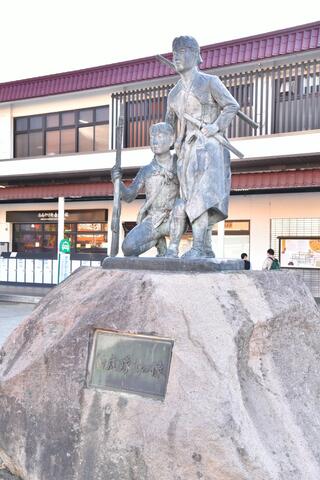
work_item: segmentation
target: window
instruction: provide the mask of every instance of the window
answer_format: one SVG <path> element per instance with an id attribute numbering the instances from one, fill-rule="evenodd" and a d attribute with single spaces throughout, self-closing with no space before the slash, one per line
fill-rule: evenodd
<path id="1" fill-rule="evenodd" d="M 240 258 L 241 253 L 246 252 L 249 256 L 250 244 L 250 220 L 229 220 L 229 219 L 225 221 L 224 230 L 224 250 L 223 254 L 224 258 Z M 213 249 L 217 248 L 217 225 L 215 225 L 212 239 Z"/>
<path id="2" fill-rule="evenodd" d="M 243 83 L 245 84 L 233 85 L 228 86 L 228 89 L 232 96 L 236 99 L 242 109 L 243 108 L 254 105 L 253 104 L 253 95 L 254 87 L 253 83 Z"/>
<path id="3" fill-rule="evenodd" d="M 149 145 L 149 129 L 152 124 L 164 121 L 167 105 L 167 96 L 160 96 L 157 98 L 150 98 L 147 97 L 143 99 L 135 99 L 126 103 L 126 118 L 125 141 L 124 143 L 126 147 L 136 147 Z"/>
<path id="4" fill-rule="evenodd" d="M 19 157 L 36 156 L 43 155 L 44 147 L 43 124 L 43 115 L 27 117 L 16 119 L 15 126 L 15 157 Z"/>
<path id="5" fill-rule="evenodd" d="M 123 142 L 124 147 L 140 147 L 149 145 L 149 129 L 152 124 L 164 121 L 167 108 L 167 100 L 169 92 L 174 85 L 167 85 L 163 86 L 157 86 L 139 90 L 134 90 L 112 94 L 112 104 L 113 114 L 111 138 L 112 140 L 111 148 L 115 148 L 116 144 L 116 126 L 119 114 L 121 104 L 125 105 L 125 120 Z M 96 117 L 100 119 L 104 118 L 105 112 L 97 110 Z M 104 131 L 99 132 L 99 144 L 103 137 Z"/>
<path id="6" fill-rule="evenodd" d="M 50 252 L 55 253 L 57 250 L 57 243 L 58 227 L 57 223 L 45 223 L 41 224 L 23 223 L 13 223 L 13 251 L 22 252 Z M 107 234 L 108 225 L 105 221 L 100 223 L 65 223 L 64 237 L 70 239 L 72 253 L 83 253 L 87 252 L 94 253 L 106 253 L 108 237 Z"/>
<path id="7" fill-rule="evenodd" d="M 52 155 L 73 153 L 80 152 L 107 151 L 109 147 L 109 106 L 102 106 L 78 110 L 25 117 L 15 118 L 15 130 L 14 157 L 30 157 L 42 155 Z"/>
<path id="8" fill-rule="evenodd" d="M 81 127 L 78 132 L 79 136 L 79 151 L 82 152 L 88 152 L 93 151 L 94 139 L 94 131 L 93 127 Z"/>

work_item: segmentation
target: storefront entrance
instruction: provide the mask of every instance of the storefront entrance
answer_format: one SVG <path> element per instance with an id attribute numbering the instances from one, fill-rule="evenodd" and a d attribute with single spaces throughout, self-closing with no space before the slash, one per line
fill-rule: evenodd
<path id="1" fill-rule="evenodd" d="M 6 213 L 6 221 L 12 223 L 12 251 L 20 253 L 35 253 L 55 256 L 57 251 L 58 225 L 58 211 L 12 211 Z M 108 231 L 108 211 L 103 209 L 98 209 L 94 210 L 70 210 L 65 212 L 64 237 L 70 239 L 71 245 L 71 253 L 98 253 L 107 254 Z"/>

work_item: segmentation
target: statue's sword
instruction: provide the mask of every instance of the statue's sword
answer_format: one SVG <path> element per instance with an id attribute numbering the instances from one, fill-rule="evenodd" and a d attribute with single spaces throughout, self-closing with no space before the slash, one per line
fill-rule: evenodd
<path id="1" fill-rule="evenodd" d="M 212 136 L 223 146 L 233 153 L 239 158 L 244 158 L 244 155 L 236 148 L 224 137 L 221 134 L 217 133 L 216 134 Z M 201 128 L 202 128 L 207 125 L 206 124 L 186 113 L 185 112 L 184 117 L 184 118 L 191 123 L 199 128 L 199 129 L 201 133 Z"/>

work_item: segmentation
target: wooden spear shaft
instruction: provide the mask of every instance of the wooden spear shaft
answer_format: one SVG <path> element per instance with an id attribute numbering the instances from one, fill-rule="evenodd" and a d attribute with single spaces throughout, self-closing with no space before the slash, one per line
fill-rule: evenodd
<path id="1" fill-rule="evenodd" d="M 111 227 L 112 235 L 110 254 L 111 257 L 115 257 L 118 253 L 119 249 L 120 221 L 121 211 L 121 178 L 117 178 L 114 182 L 114 195 L 112 217 Z M 116 130 L 116 157 L 115 166 L 117 170 L 121 170 L 121 155 L 123 134 L 124 124 L 124 102 L 120 106 L 120 113 Z"/>

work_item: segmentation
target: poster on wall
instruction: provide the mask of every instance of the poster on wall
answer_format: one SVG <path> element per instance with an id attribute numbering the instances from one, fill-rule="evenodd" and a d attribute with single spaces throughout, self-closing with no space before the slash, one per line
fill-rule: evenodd
<path id="1" fill-rule="evenodd" d="M 280 243 L 279 247 L 280 257 L 280 263 L 281 267 L 292 268 L 309 268 L 320 269 L 320 237 L 313 237 L 293 238 L 288 237 L 279 239 Z"/>

